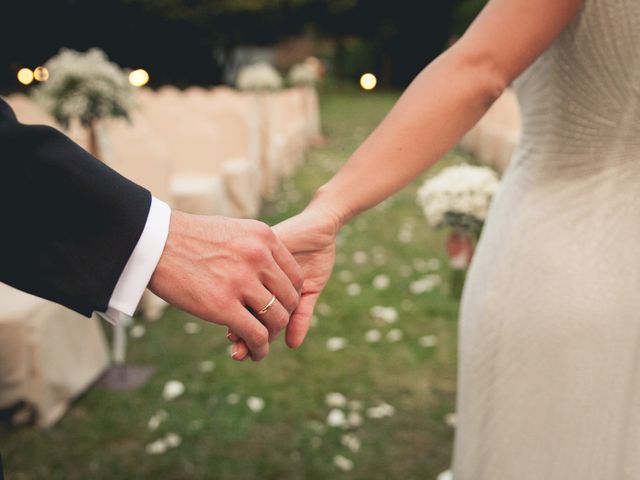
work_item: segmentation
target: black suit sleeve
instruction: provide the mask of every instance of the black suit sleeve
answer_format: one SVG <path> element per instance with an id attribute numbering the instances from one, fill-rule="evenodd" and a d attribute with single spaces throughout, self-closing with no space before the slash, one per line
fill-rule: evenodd
<path id="1" fill-rule="evenodd" d="M 64 305 L 88 317 L 94 310 L 105 311 L 114 288 L 144 228 L 150 207 L 151 196 L 148 191 L 126 179 L 96 159 L 56 129 L 45 126 L 27 126 L 19 123 L 10 107 L 0 98 L 0 211 L 2 218 L 0 225 L 0 280 L 19 289 Z"/>

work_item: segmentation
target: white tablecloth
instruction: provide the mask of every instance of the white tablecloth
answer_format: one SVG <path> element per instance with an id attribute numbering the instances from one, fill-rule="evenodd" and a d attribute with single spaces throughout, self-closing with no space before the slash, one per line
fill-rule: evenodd
<path id="1" fill-rule="evenodd" d="M 8 408 L 22 400 L 34 408 L 37 415 L 36 422 L 39 427 L 47 427 L 58 421 L 67 410 L 72 400 L 84 391 L 102 374 L 109 364 L 108 349 L 102 328 L 98 320 L 85 318 L 63 307 L 21 292 L 0 283 L 0 408 Z"/>

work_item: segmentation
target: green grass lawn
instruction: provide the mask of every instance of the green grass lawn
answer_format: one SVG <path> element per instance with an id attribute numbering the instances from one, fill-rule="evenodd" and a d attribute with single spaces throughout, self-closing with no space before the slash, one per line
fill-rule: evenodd
<path id="1" fill-rule="evenodd" d="M 342 233 L 334 276 L 318 304 L 317 319 L 304 346 L 293 352 L 278 341 L 268 359 L 260 364 L 232 362 L 228 357 L 224 328 L 203 324 L 199 334 L 186 334 L 184 326 L 194 318 L 172 309 L 158 322 L 147 324 L 147 335 L 130 341 L 130 362 L 157 366 L 157 373 L 143 389 L 129 394 L 95 388 L 78 400 L 64 419 L 55 427 L 45 431 L 0 425 L 0 446 L 8 480 L 39 479 L 236 479 L 432 479 L 449 465 L 453 432 L 444 417 L 454 410 L 457 318 L 458 306 L 447 293 L 448 272 L 443 255 L 444 233 L 429 230 L 415 201 L 416 182 L 400 194 L 353 221 Z M 275 200 L 265 205 L 261 219 L 272 224 L 301 210 L 318 186 L 329 178 L 386 113 L 396 99 L 397 93 L 333 90 L 323 95 L 322 108 L 327 144 L 313 151 L 294 177 L 284 182 Z M 338 391 L 354 402 L 344 412 L 362 407 L 362 425 L 346 429 L 327 426 L 326 394 Z M 181 435 L 182 443 L 161 455 L 149 455 L 144 447 L 170 431 Z M 413 294 L 410 284 L 432 273 L 442 276 L 443 284 L 428 292 Z M 165 382 L 174 379 L 185 383 L 186 393 L 171 402 L 161 397 Z M 375 304 L 395 308 L 399 318 L 393 325 L 373 317 L 370 311 Z M 366 409 L 383 402 L 395 407 L 395 414 L 377 419 L 367 417 Z M 167 418 L 156 431 L 149 431 L 148 421 L 158 410 L 166 410 Z M 351 431 L 362 444 L 357 452 L 342 445 L 342 436 Z M 341 336 L 349 342 L 342 351 L 328 351 L 327 339 Z M 245 402 L 250 395 L 265 399 L 265 409 L 254 413 Z M 354 469 L 346 473 L 333 464 L 336 454 L 352 460 Z M 376 275 L 388 275 L 390 286 L 381 291 L 371 285 Z M 383 338 L 375 344 L 365 341 L 365 332 L 378 328 Z M 420 346 L 420 337 L 435 335 L 438 343 L 432 347 Z M 201 372 L 201 361 L 215 361 L 214 371 Z M 404 336 L 393 343 L 386 334 L 398 328 Z M 462 155 L 452 154 L 441 165 L 459 161 Z M 438 258 L 442 266 L 433 272 L 436 262 Z"/>

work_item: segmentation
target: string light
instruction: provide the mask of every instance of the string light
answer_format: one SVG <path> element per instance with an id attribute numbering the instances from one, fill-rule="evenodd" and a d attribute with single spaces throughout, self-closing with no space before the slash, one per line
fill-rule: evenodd
<path id="1" fill-rule="evenodd" d="M 24 85 L 28 85 L 32 83 L 34 79 L 34 73 L 31 69 L 27 68 L 23 68 L 19 70 L 17 74 L 17 78 L 20 83 Z"/>
<path id="2" fill-rule="evenodd" d="M 361 87 L 365 90 L 372 90 L 376 87 L 377 83 L 377 80 L 376 76 L 370 73 L 366 73 L 362 75 L 360 79 L 360 83 Z"/>
<path id="3" fill-rule="evenodd" d="M 130 84 L 136 87 L 141 87 L 147 84 L 150 78 L 148 72 L 143 69 L 139 69 L 132 71 L 129 75 L 129 80 Z"/>
<path id="4" fill-rule="evenodd" d="M 36 80 L 40 82 L 44 82 L 48 80 L 49 78 L 49 72 L 47 68 L 42 66 L 39 66 L 34 70 L 33 75 L 35 79 Z"/>

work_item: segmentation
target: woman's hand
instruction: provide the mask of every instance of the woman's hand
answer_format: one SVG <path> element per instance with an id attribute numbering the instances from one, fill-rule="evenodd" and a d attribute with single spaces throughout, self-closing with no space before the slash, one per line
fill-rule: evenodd
<path id="1" fill-rule="evenodd" d="M 336 245 L 336 237 L 342 222 L 330 209 L 312 204 L 301 213 L 275 226 L 274 230 L 276 234 L 291 253 L 302 269 L 304 278 L 299 305 L 292 315 L 286 329 L 286 343 L 291 348 L 297 348 L 302 344 L 309 328 L 315 305 L 322 291 L 329 279 L 334 265 Z M 242 340 L 231 332 L 228 338 L 234 343 L 233 350 L 233 359 L 242 360 L 247 356 L 247 349 Z"/>

